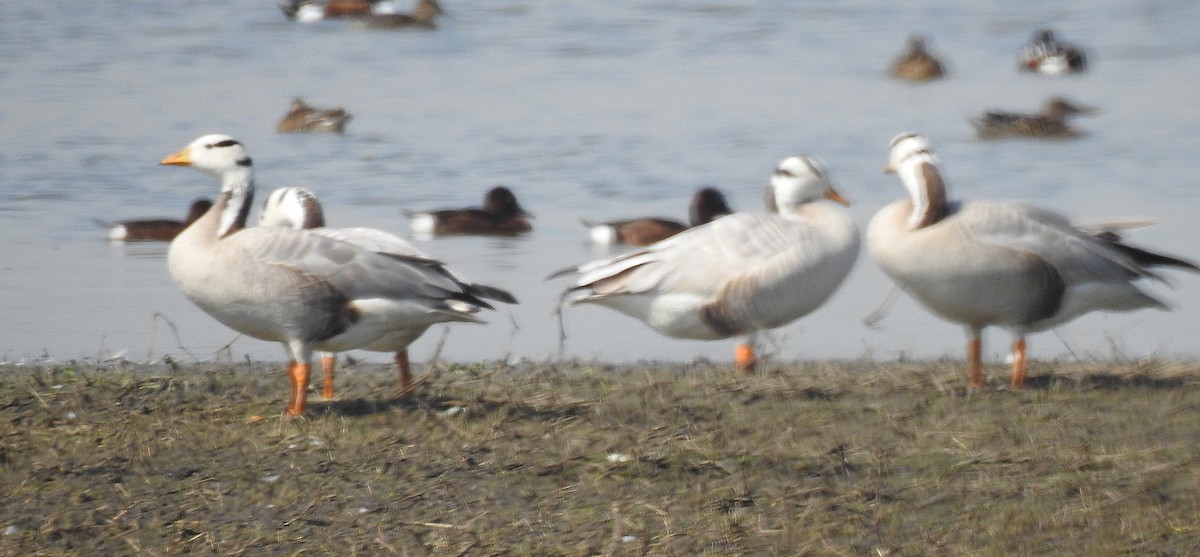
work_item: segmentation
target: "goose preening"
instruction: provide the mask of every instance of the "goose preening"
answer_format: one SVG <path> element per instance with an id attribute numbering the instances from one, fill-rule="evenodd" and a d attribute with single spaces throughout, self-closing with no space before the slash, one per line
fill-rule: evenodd
<path id="1" fill-rule="evenodd" d="M 435 235 L 518 235 L 529 231 L 533 228 L 527 219 L 533 216 L 525 211 L 518 202 L 514 193 L 504 185 L 491 188 L 486 194 L 481 208 L 444 209 L 431 211 L 403 211 L 410 220 L 410 225 L 414 234 L 423 237 Z"/>
<path id="2" fill-rule="evenodd" d="M 329 109 L 320 109 L 310 106 L 301 97 L 294 97 L 289 110 L 277 125 L 276 132 L 282 134 L 312 132 L 322 132 L 343 133 L 346 125 L 352 116 L 341 107 Z"/>
<path id="3" fill-rule="evenodd" d="M 688 225 L 667 218 L 647 217 L 643 218 L 601 222 L 583 220 L 583 224 L 589 229 L 589 236 L 594 243 L 603 245 L 620 244 L 639 246 L 646 246 L 660 241 L 687 229 Z M 690 227 L 700 226 L 722 216 L 732 213 L 724 196 L 718 189 L 710 187 L 700 188 L 694 195 L 689 210 L 689 219 Z"/>
<path id="4" fill-rule="evenodd" d="M 325 228 L 325 219 L 323 209 L 317 197 L 307 189 L 295 187 L 283 187 L 275 190 L 267 198 L 260 217 L 260 226 L 283 226 L 299 230 L 306 229 L 317 235 L 347 242 L 370 251 L 407 257 L 427 258 L 402 238 L 381 230 L 362 227 L 348 228 Z M 398 329 L 397 334 L 378 343 L 381 351 L 389 351 L 396 346 L 394 358 L 400 377 L 400 394 L 408 394 L 412 389 L 412 378 L 407 347 L 428 329 L 429 324 L 422 324 L 408 330 Z M 517 299 L 507 292 L 493 287 L 463 282 L 473 294 L 481 298 L 513 304 L 517 303 Z M 334 397 L 335 355 L 325 352 L 321 358 L 323 374 L 323 385 L 322 396 L 328 399 Z M 373 350 L 370 344 L 362 349 Z"/>
<path id="5" fill-rule="evenodd" d="M 108 229 L 108 239 L 113 242 L 158 241 L 169 241 L 173 239 L 187 226 L 204 214 L 212 205 L 212 201 L 206 198 L 198 198 L 191 203 L 184 220 L 164 218 L 128 220 L 115 222 L 111 222 L 96 220 L 97 224 Z"/>
<path id="6" fill-rule="evenodd" d="M 1041 114 L 1031 114 L 1001 111 L 987 111 L 980 117 L 971 120 L 980 139 L 994 139 L 1010 137 L 1053 138 L 1068 138 L 1077 137 L 1083 134 L 1068 123 L 1067 118 L 1076 115 L 1092 115 L 1098 111 L 1094 108 L 1070 101 L 1062 97 L 1051 97 L 1045 104 Z"/>
<path id="7" fill-rule="evenodd" d="M 1160 265 L 1198 271 L 1193 263 L 1128 245 L 1110 230 L 1095 232 L 1076 227 L 1060 214 L 1020 204 L 996 201 L 951 201 L 927 138 L 907 132 L 893 139 L 886 171 L 898 174 L 911 198 L 888 205 L 876 214 L 868 227 L 868 250 L 885 273 L 933 313 L 964 326 L 968 335 L 967 365 L 972 387 L 982 386 L 981 333 L 986 326 L 996 325 L 1013 333 L 1012 386 L 1022 387 L 1027 374 L 1025 335 L 1054 327 L 1091 311 L 1130 311 L 1143 308 L 1168 309 L 1165 304 L 1133 284 L 1139 278 L 1162 279 L 1151 269 Z"/>
<path id="8" fill-rule="evenodd" d="M 908 38 L 907 50 L 894 60 L 889 68 L 889 74 L 894 77 L 916 82 L 930 81 L 944 76 L 945 72 L 944 66 L 940 60 L 928 51 L 924 37 L 919 35 L 915 35 Z"/>
<path id="9" fill-rule="evenodd" d="M 441 322 L 483 322 L 473 314 L 489 306 L 479 291 L 450 274 L 440 263 L 420 257 L 381 252 L 312 231 L 278 227 L 245 227 L 255 191 L 252 161 L 242 144 L 225 134 L 201 136 L 180 151 L 163 159 L 160 164 L 190 166 L 219 178 L 222 186 L 213 207 L 176 237 L 167 252 L 170 274 L 186 297 L 216 320 L 247 336 L 282 343 L 289 356 L 290 396 L 285 415 L 296 416 L 305 412 L 312 351 L 340 352 L 355 349 L 391 352 L 402 350 L 415 337 L 413 332 Z"/>
<path id="10" fill-rule="evenodd" d="M 846 210 L 817 202 L 823 198 L 846 204 L 827 178 L 825 170 L 814 160 L 804 155 L 788 157 L 781 162 L 768 183 L 768 213 L 735 213 L 680 233 L 648 247 L 610 259 L 590 262 L 553 273 L 551 277 L 574 274 L 579 276 L 563 295 L 563 303 L 597 303 L 641 320 L 655 330 L 669 337 L 708 340 L 742 336 L 735 358 L 736 369 L 744 374 L 755 368 L 754 335 L 759 331 L 781 326 L 807 314 L 822 305 L 841 284 L 856 260 L 859 244 L 858 230 Z"/>
<path id="11" fill-rule="evenodd" d="M 1081 48 L 1076 46 L 1058 41 L 1055 37 L 1053 30 L 1043 29 L 1035 33 L 1032 42 L 1022 48 L 1018 56 L 1018 69 L 1048 75 L 1060 75 L 1070 73 L 1080 73 L 1086 70 L 1087 66 L 1086 56 Z"/>

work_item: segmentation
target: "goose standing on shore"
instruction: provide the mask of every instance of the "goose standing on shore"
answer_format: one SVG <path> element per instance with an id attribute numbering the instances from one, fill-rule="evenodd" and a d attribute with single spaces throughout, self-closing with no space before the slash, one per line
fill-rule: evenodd
<path id="1" fill-rule="evenodd" d="M 221 191 L 212 208 L 175 238 L 168 251 L 169 273 L 186 297 L 219 322 L 245 335 L 283 344 L 290 358 L 289 371 L 291 386 L 286 416 L 296 416 L 305 413 L 312 351 L 340 352 L 355 349 L 394 352 L 403 348 L 412 330 L 443 322 L 483 322 L 472 314 L 490 306 L 472 286 L 457 279 L 438 262 L 419 257 L 382 253 L 309 231 L 277 227 L 245 227 L 254 195 L 253 163 L 242 144 L 227 135 L 214 134 L 199 137 L 182 150 L 163 159 L 161 165 L 191 166 L 221 179 Z"/>
<path id="2" fill-rule="evenodd" d="M 1192 263 L 1125 244 L 1113 233 L 1093 234 L 1075 227 L 1059 214 L 1015 203 L 951 201 L 927 138 L 907 132 L 893 139 L 886 171 L 897 173 L 911 198 L 888 205 L 877 213 L 868 227 L 868 250 L 884 272 L 934 314 L 964 326 L 968 335 L 967 365 L 972 387 L 983 386 L 981 333 L 990 324 L 1004 328 L 1013 333 L 1012 387 L 1022 387 L 1027 376 L 1026 335 L 1054 327 L 1091 311 L 1130 311 L 1143 308 L 1167 309 L 1166 305 L 1133 284 L 1139 278 L 1162 279 L 1150 268 L 1162 265 L 1199 271 Z"/>
<path id="3" fill-rule="evenodd" d="M 822 305 L 845 279 L 857 257 L 860 243 L 857 228 L 845 210 L 815 202 L 823 198 L 846 204 L 828 180 L 825 170 L 812 158 L 802 155 L 785 158 L 771 176 L 768 191 L 768 214 L 735 213 L 681 233 L 642 249 L 610 259 L 595 261 L 556 272 L 550 278 L 571 274 L 580 276 L 563 294 L 563 303 L 597 303 L 638 319 L 668 337 L 708 340 L 742 336 L 734 362 L 738 373 L 748 373 L 756 367 L 754 343 L 756 332 L 781 326 L 805 315 Z"/>
<path id="4" fill-rule="evenodd" d="M 402 238 L 381 230 L 363 227 L 345 228 L 325 228 L 325 219 L 322 207 L 316 196 L 307 189 L 295 187 L 283 187 L 275 190 L 267 198 L 260 217 L 260 226 L 281 226 L 299 230 L 306 229 L 317 235 L 347 242 L 370 251 L 407 257 L 425 258 L 427 257 Z M 394 358 L 399 374 L 401 396 L 408 394 L 413 388 L 412 377 L 407 347 L 428 329 L 428 323 L 410 328 L 398 328 L 394 334 L 362 348 L 369 351 L 391 351 L 396 345 Z M 335 354 L 324 352 L 321 356 L 323 376 L 322 396 L 327 399 L 334 398 Z M 510 293 L 490 286 L 474 284 L 466 284 L 477 297 L 513 304 L 518 302 Z"/>

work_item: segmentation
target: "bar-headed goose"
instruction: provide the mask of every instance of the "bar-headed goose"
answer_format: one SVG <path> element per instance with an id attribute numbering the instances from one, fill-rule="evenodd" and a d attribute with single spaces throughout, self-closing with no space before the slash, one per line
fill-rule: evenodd
<path id="1" fill-rule="evenodd" d="M 594 243 L 603 245 L 620 244 L 639 246 L 646 246 L 667 238 L 689 228 L 688 225 L 669 219 L 653 217 L 602 222 L 595 222 L 584 219 L 583 223 L 589 230 L 589 236 Z M 690 227 L 700 226 L 722 216 L 732 213 L 724 196 L 717 188 L 706 187 L 698 190 L 693 196 L 689 211 Z"/>
<path id="2" fill-rule="evenodd" d="M 927 138 L 907 132 L 894 138 L 886 171 L 898 174 L 911 197 L 880 209 L 868 227 L 869 252 L 888 276 L 935 314 L 965 326 L 968 338 L 968 371 L 973 388 L 983 385 L 980 332 L 990 324 L 1004 328 L 1013 334 L 1012 386 L 1022 387 L 1027 373 L 1025 336 L 1030 333 L 1045 330 L 1094 310 L 1127 311 L 1143 308 L 1167 309 L 1165 304 L 1133 284 L 1139 278 L 1160 279 L 1150 268 L 1169 265 L 1198 271 L 1194 264 L 1127 245 L 1113 233 L 1092 234 L 1076 227 L 1059 214 L 1013 202 L 951 202 Z"/>
<path id="3" fill-rule="evenodd" d="M 668 337 L 695 339 L 718 339 L 742 336 L 745 340 L 738 346 L 735 361 L 738 372 L 750 372 L 755 365 L 754 333 L 784 325 L 820 307 L 841 284 L 856 260 L 860 243 L 857 229 L 846 210 L 815 202 L 823 198 L 846 203 L 830 183 L 822 166 L 807 156 L 791 156 L 782 161 L 771 178 L 768 193 L 769 213 L 735 213 L 683 232 L 648 247 L 612 259 L 595 261 L 560 271 L 552 275 L 579 274 L 577 281 L 564 293 L 564 302 L 601 304 L 636 318 Z"/>
<path id="4" fill-rule="evenodd" d="M 245 227 L 254 192 L 253 163 L 242 144 L 228 136 L 216 134 L 200 137 L 180 151 L 163 159 L 160 164 L 190 166 L 221 178 L 221 191 L 212 208 L 175 238 L 168 251 L 169 272 L 186 297 L 218 321 L 248 336 L 282 343 L 290 356 L 291 391 L 286 415 L 301 415 L 305 409 L 312 351 L 339 352 L 358 348 L 394 352 L 406 347 L 411 331 L 444 321 L 482 322 L 472 314 L 490 307 L 471 286 L 452 276 L 440 263 L 419 257 L 382 253 L 310 231 L 276 227 Z"/>
<path id="5" fill-rule="evenodd" d="M 195 199 L 190 205 L 184 220 L 163 218 L 147 219 L 140 219 L 111 222 L 96 220 L 97 224 L 108 229 L 108 239 L 114 243 L 142 241 L 170 241 L 176 236 L 187 226 L 204 214 L 212 205 L 212 201 L 204 197 Z"/>
<path id="6" fill-rule="evenodd" d="M 482 207 L 447 209 L 428 211 L 404 211 L 405 215 L 409 218 L 414 235 L 421 237 L 436 235 L 516 235 L 532 231 L 532 226 L 527 219 L 533 216 L 522 208 L 512 190 L 504 186 L 495 186 L 486 193 Z"/>
<path id="7" fill-rule="evenodd" d="M 296 229 L 307 229 L 318 235 L 351 243 L 371 251 L 408 257 L 426 258 L 423 254 L 402 238 L 381 230 L 363 227 L 345 228 L 325 228 L 325 219 L 322 206 L 316 196 L 307 189 L 296 187 L 283 187 L 275 190 L 267 198 L 260 217 L 260 226 L 281 226 Z M 362 348 L 371 351 L 390 351 L 396 346 L 394 358 L 399 374 L 401 395 L 411 392 L 413 386 L 407 347 L 429 328 L 427 323 L 407 329 L 398 328 L 396 334 Z M 467 284 L 471 292 L 477 297 L 513 304 L 518 302 L 509 292 L 485 285 Z M 334 395 L 334 379 L 335 355 L 323 352 L 321 359 L 323 374 L 323 397 L 331 399 Z"/>

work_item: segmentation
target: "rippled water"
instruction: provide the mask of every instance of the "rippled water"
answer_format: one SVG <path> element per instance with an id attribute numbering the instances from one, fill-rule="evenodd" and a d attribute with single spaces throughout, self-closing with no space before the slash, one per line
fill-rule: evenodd
<path id="1" fill-rule="evenodd" d="M 1136 242 L 1199 260 L 1198 177 L 1200 101 L 1193 84 L 1200 73 L 1200 4 L 1186 1 L 1083 1 L 1022 7 L 944 1 L 880 2 L 541 2 L 514 0 L 447 2 L 450 15 L 436 32 L 365 32 L 336 21 L 306 26 L 286 21 L 269 0 L 254 2 L 45 2 L 7 6 L 0 11 L 0 235 L 0 359 L 161 356 L 284 359 L 278 345 L 236 336 L 185 301 L 168 278 L 162 245 L 110 246 L 92 220 L 181 215 L 191 198 L 216 193 L 216 181 L 192 170 L 161 167 L 156 162 L 202 133 L 223 132 L 239 138 L 254 154 L 261 197 L 278 185 L 305 185 L 323 198 L 331 225 L 366 225 L 408 234 L 401 210 L 472 204 L 494 183 L 509 184 L 537 218 L 534 233 L 519 239 L 455 238 L 418 242 L 418 247 L 472 279 L 512 290 L 523 302 L 491 316 L 491 325 L 452 327 L 441 355 L 452 360 L 522 356 L 538 359 L 559 355 L 558 328 L 551 314 L 564 283 L 542 281 L 553 270 L 612 252 L 588 246 L 578 219 L 654 215 L 684 218 L 688 195 L 700 185 L 719 185 L 738 210 L 759 210 L 767 177 L 780 158 L 799 151 L 822 157 L 863 228 L 877 209 L 903 194 L 897 178 L 880 174 L 891 136 L 912 128 L 932 137 L 953 191 L 963 197 L 1018 199 L 1061 210 L 1080 220 L 1153 216 L 1159 224 L 1134 234 Z M 785 359 L 963 355 L 963 333 L 904 298 L 874 331 L 860 324 L 890 286 L 865 254 L 845 285 L 824 308 L 772 335 L 771 349 Z M 1175 311 L 1090 316 L 1030 340 L 1036 358 L 1064 355 L 1200 355 L 1200 279 L 1179 275 L 1176 289 L 1153 287 L 1176 305 Z M 568 310 L 566 355 L 608 360 L 730 358 L 733 341 L 703 343 L 662 338 L 634 320 L 600 307 Z M 1072 142 L 976 142 L 965 118 L 986 108 L 1036 109 L 1047 96 L 1062 93 L 1103 110 L 1080 124 L 1092 134 Z M 1090 49 L 1093 71 L 1079 78 L 1039 78 L 1014 71 L 1015 50 L 1043 25 Z M 883 69 L 914 30 L 932 35 L 931 47 L 950 61 L 950 79 L 919 87 L 883 78 Z M 345 136 L 274 135 L 274 125 L 295 94 L 317 105 L 342 105 L 356 115 Z M 413 346 L 414 358 L 429 357 L 442 334 L 437 327 Z M 1003 354 L 1008 339 L 994 332 L 988 354 Z"/>

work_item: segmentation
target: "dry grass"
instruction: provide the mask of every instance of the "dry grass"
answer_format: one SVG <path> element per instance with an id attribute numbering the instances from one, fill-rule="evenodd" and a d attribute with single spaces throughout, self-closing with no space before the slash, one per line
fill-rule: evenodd
<path id="1" fill-rule="evenodd" d="M 1200 369 L 1195 363 L 1036 364 L 1034 387 L 1018 392 L 995 388 L 969 394 L 956 361 L 915 363 L 833 362 L 779 365 L 756 377 L 738 379 L 716 366 L 659 364 L 615 368 L 593 363 L 451 366 L 420 386 L 413 400 L 394 401 L 395 373 L 384 366 L 350 366 L 339 380 L 340 400 L 314 403 L 308 420 L 280 421 L 287 383 L 279 366 L 239 364 L 0 367 L 0 553 L 14 555 L 181 554 L 248 555 L 694 555 L 699 554 L 854 555 L 1193 554 L 1200 545 Z"/>

